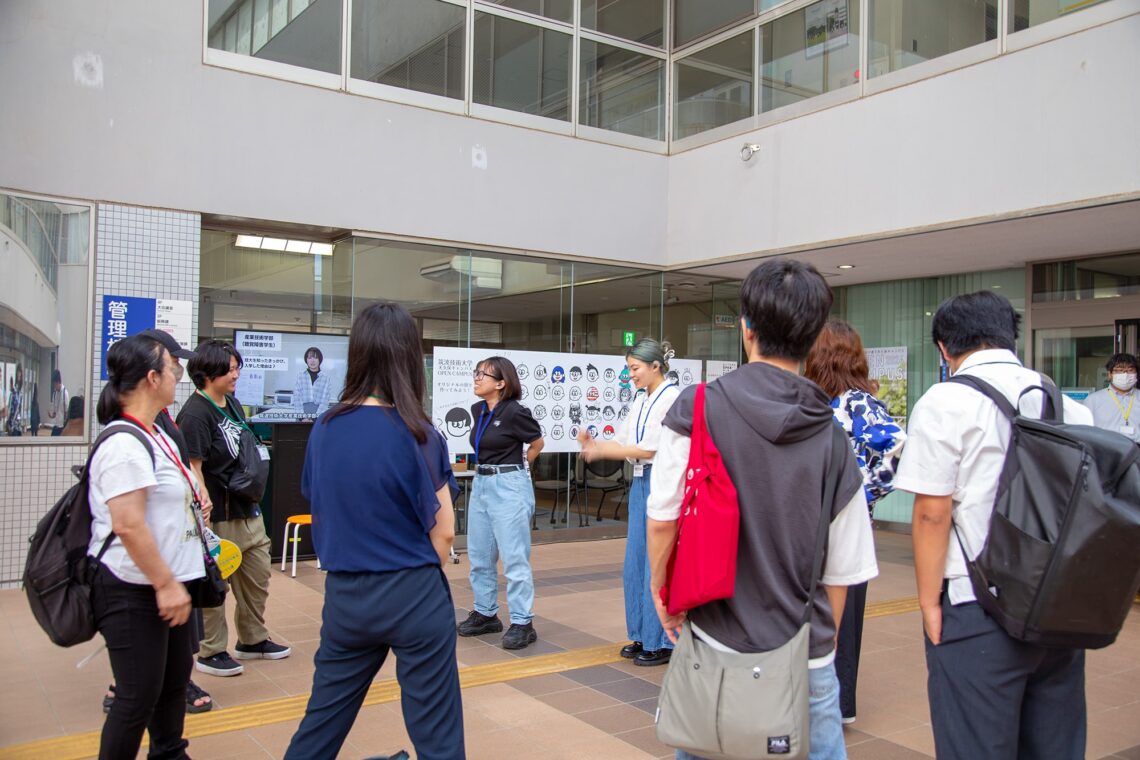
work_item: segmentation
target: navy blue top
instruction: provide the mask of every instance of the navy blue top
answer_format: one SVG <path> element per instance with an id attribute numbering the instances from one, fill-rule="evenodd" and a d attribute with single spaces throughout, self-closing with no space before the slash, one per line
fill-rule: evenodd
<path id="1" fill-rule="evenodd" d="M 328 419 L 328 411 L 316 421 L 309 439 L 301 483 L 302 493 L 311 505 L 313 541 L 323 569 L 333 572 L 383 572 L 439 564 L 439 559 L 427 535 L 434 525 L 439 503 L 435 492 L 445 484 L 450 484 L 453 498 L 458 492 L 443 438 L 429 426 L 427 442 L 419 446 L 393 407 L 363 406 Z"/>

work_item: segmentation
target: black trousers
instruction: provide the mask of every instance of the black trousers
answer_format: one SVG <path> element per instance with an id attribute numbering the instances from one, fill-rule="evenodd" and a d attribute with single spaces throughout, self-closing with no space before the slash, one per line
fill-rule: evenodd
<path id="1" fill-rule="evenodd" d="M 856 696 L 858 671 L 868 586 L 867 582 L 847 587 L 846 601 L 838 632 L 835 662 L 836 671 L 840 686 L 840 703 L 842 718 L 856 718 Z"/>
<path id="2" fill-rule="evenodd" d="M 937 757 L 941 760 L 1033 760 L 1039 758 L 1054 760 L 1078 760 L 1085 755 L 1087 724 L 1084 674 L 1085 650 L 1049 649 L 1023 643 L 1011 638 L 976 602 L 952 606 L 944 591 L 942 602 L 942 641 L 937 647 L 925 640 L 928 671 L 928 692 Z"/>
<path id="3" fill-rule="evenodd" d="M 100 760 L 134 759 L 139 749 L 144 729 L 149 732 L 148 758 L 177 760 L 186 757 L 187 742 L 183 737 L 187 686 L 191 670 L 191 622 L 173 628 L 159 617 L 154 588 L 149 585 L 124 583 L 101 565 L 94 576 L 92 603 L 98 628 L 106 642 L 116 686 L 114 703 L 104 723 L 99 754 Z"/>
<path id="4" fill-rule="evenodd" d="M 353 573 L 331 572 L 326 577 L 320 646 L 314 658 L 315 668 L 313 688 L 304 717 L 286 752 L 286 760 L 312 760 L 336 757 L 357 716 L 370 685 L 391 650 L 396 656 L 404 722 L 419 760 L 461 760 L 465 759 L 462 705 L 455 651 L 456 637 L 455 614 L 448 584 L 439 565 L 382 573 Z M 376 748 L 388 752 L 396 748 Z"/>

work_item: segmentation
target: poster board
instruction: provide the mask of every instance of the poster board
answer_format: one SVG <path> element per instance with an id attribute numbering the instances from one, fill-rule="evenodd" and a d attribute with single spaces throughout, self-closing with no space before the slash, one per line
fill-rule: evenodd
<path id="1" fill-rule="evenodd" d="M 868 361 L 870 378 L 879 382 L 880 387 L 877 396 L 886 406 L 888 410 L 899 426 L 905 428 L 908 411 L 908 391 L 907 374 L 908 350 L 906 346 L 897 347 L 867 348 L 865 352 Z"/>
<path id="2" fill-rule="evenodd" d="M 630 380 L 624 356 L 569 353 L 500 350 L 493 353 L 513 361 L 518 371 L 522 388 L 520 403 L 528 408 L 540 424 L 545 442 L 543 452 L 576 452 L 581 449 L 575 438 L 579 430 L 585 430 L 595 437 L 605 440 L 613 439 L 621 421 L 627 417 L 636 389 Z M 472 425 L 470 407 L 481 400 L 473 393 L 473 372 L 478 363 L 493 354 L 486 349 L 435 347 L 432 368 L 432 420 L 447 440 L 451 455 L 472 453 L 468 436 Z M 700 382 L 702 367 L 701 360 L 672 359 L 667 379 L 682 388 Z"/>

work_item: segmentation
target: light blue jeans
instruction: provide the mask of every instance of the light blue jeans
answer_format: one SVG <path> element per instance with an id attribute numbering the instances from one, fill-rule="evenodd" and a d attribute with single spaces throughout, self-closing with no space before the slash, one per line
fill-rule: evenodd
<path id="1" fill-rule="evenodd" d="M 501 555 L 507 585 L 507 600 L 512 624 L 528 624 L 533 617 L 534 585 L 530 563 L 531 541 L 531 522 L 535 507 L 534 491 L 527 471 L 520 470 L 501 474 L 475 476 L 468 508 L 468 557 L 470 564 L 469 578 L 474 596 L 474 609 L 484 616 L 496 616 L 498 611 L 498 582 L 497 563 Z"/>
<path id="2" fill-rule="evenodd" d="M 810 760 L 846 760 L 847 756 L 845 745 L 839 701 L 839 683 L 833 663 L 823 667 L 809 670 L 809 688 Z M 677 749 L 676 754 L 677 760 L 702 760 L 698 757 Z"/>
<path id="3" fill-rule="evenodd" d="M 628 533 L 623 569 L 623 583 L 627 633 L 631 641 L 641 641 L 645 650 L 652 651 L 674 648 L 662 626 L 654 605 L 650 587 L 650 572 L 647 551 L 647 534 L 646 509 L 650 486 L 649 471 L 647 467 L 645 475 L 633 478 L 628 499 Z"/>

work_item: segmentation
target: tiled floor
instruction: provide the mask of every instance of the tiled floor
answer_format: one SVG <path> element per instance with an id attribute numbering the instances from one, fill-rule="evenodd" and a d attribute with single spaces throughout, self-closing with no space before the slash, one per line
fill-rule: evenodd
<path id="1" fill-rule="evenodd" d="M 463 690 L 466 740 L 469 758 L 525 757 L 622 759 L 672 757 L 670 750 L 656 741 L 652 719 L 663 668 L 641 668 L 616 658 L 612 663 L 523 678 L 504 677 L 503 681 Z M 858 721 L 846 731 L 851 758 L 921 758 L 934 756 L 925 690 L 925 669 L 917 611 L 898 612 L 886 602 L 914 597 L 913 573 L 907 536 L 876 532 L 882 576 L 871 584 L 869 603 L 882 614 L 866 619 L 860 680 Z M 8 677 L 0 698 L 0 756 L 36 756 L 34 747 L 17 747 L 25 743 L 98 731 L 103 721 L 99 700 L 110 677 L 107 658 L 100 652 L 79 669 L 76 663 L 99 648 L 96 641 L 67 651 L 54 647 L 36 626 L 20 591 L 0 591 L 0 666 Z M 458 641 L 457 656 L 461 668 L 497 663 L 522 665 L 520 659 L 625 641 L 621 584 L 622 540 L 538 545 L 534 550 L 538 644 L 518 653 L 500 649 L 497 635 Z M 253 714 L 253 704 L 306 694 L 311 686 L 312 656 L 318 644 L 324 575 L 306 562 L 296 578 L 274 571 L 267 616 L 274 639 L 292 644 L 295 655 L 283 661 L 247 661 L 245 675 L 224 679 L 198 674 L 197 681 L 212 693 L 219 707 L 208 716 Z M 1140 758 L 1140 607 L 1136 608 L 1116 645 L 1088 655 L 1089 758 Z M 298 719 L 276 720 L 271 715 L 259 725 L 192 738 L 191 751 L 195 758 L 281 758 Z M 410 747 L 397 701 L 365 706 L 340 756 L 354 759 Z M 465 617 L 471 602 L 464 563 L 447 566 L 459 619 Z M 391 660 L 377 677 L 381 682 L 395 675 Z"/>

